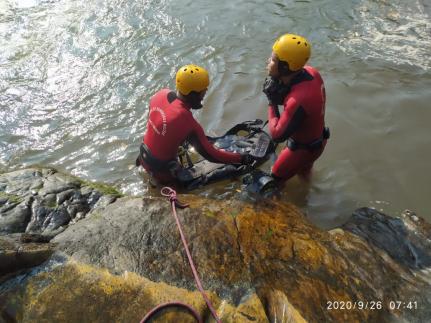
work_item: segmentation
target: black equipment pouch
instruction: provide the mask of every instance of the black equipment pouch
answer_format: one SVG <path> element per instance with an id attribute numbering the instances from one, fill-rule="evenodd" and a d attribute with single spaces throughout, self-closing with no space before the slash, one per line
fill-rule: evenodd
<path id="1" fill-rule="evenodd" d="M 262 133 L 258 135 L 258 139 L 253 149 L 251 150 L 250 155 L 257 158 L 264 158 L 270 145 L 271 141 L 270 137 Z"/>
<path id="2" fill-rule="evenodd" d="M 294 139 L 289 137 L 287 140 L 286 146 L 292 151 L 294 151 L 298 149 L 299 149 L 298 144 Z"/>

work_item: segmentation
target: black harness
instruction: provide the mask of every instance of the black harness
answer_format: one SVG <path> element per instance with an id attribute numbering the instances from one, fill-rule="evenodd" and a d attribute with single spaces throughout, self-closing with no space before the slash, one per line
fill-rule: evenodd
<path id="1" fill-rule="evenodd" d="M 293 138 L 289 137 L 287 140 L 287 147 L 292 151 L 299 150 L 297 149 L 302 149 L 312 151 L 322 148 L 322 147 L 324 140 L 326 140 L 330 138 L 330 131 L 328 127 L 324 127 L 322 134 L 319 138 L 307 144 L 300 143 L 294 140 Z"/>
<path id="2" fill-rule="evenodd" d="M 176 169 L 180 166 L 179 165 L 178 161 L 174 159 L 166 161 L 159 160 L 159 159 L 153 156 L 146 144 L 142 143 L 141 142 L 140 148 L 140 152 L 138 157 L 136 160 L 136 166 L 137 166 L 141 165 L 143 161 L 144 162 L 151 168 L 151 170 L 158 172 L 162 172 L 171 171 Z"/>

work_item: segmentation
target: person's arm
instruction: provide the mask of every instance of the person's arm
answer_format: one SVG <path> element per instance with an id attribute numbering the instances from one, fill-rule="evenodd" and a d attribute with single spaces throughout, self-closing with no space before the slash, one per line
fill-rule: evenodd
<path id="1" fill-rule="evenodd" d="M 198 152 L 202 156 L 209 161 L 217 163 L 224 163 L 228 164 L 241 163 L 243 157 L 241 154 L 229 152 L 217 149 L 208 140 L 205 134 L 203 129 L 197 121 L 193 119 L 193 129 L 187 139 L 193 146 Z"/>
<path id="2" fill-rule="evenodd" d="M 303 107 L 299 105 L 296 99 L 290 96 L 286 101 L 284 105 L 284 110 L 280 115 L 277 107 L 270 105 L 268 109 L 269 130 L 272 137 L 274 141 L 279 142 L 285 141 L 290 136 L 298 129 L 305 117 L 305 111 Z"/>

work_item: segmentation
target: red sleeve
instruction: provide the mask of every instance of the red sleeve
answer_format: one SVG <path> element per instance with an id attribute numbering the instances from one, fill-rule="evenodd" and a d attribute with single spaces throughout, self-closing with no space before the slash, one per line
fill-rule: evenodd
<path id="1" fill-rule="evenodd" d="M 206 159 L 212 162 L 231 164 L 234 163 L 240 163 L 242 158 L 241 154 L 229 152 L 222 150 L 216 149 L 208 140 L 201 125 L 192 117 L 193 129 L 188 139 L 198 152 Z"/>
<path id="2" fill-rule="evenodd" d="M 271 135 L 273 139 L 277 139 L 285 136 L 291 126 L 291 122 L 299 106 L 299 104 L 295 98 L 290 95 L 284 103 L 284 110 L 279 118 L 276 110 L 275 112 L 276 107 L 269 106 L 268 110 L 269 130 Z"/>

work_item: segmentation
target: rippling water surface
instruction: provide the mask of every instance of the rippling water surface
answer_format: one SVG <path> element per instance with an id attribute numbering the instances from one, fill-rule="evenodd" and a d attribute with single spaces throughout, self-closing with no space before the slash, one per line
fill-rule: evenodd
<path id="1" fill-rule="evenodd" d="M 12 169 L 36 164 L 53 166 L 84 178 L 117 184 L 124 192 L 135 194 L 148 193 L 149 188 L 133 167 L 139 144 L 145 128 L 148 99 L 158 89 L 175 86 L 172 81 L 178 66 L 192 62 L 204 66 L 210 71 L 211 83 L 204 109 L 195 114 L 209 134 L 220 134 L 235 123 L 248 119 L 266 118 L 266 101 L 260 89 L 265 73 L 265 62 L 275 38 L 286 31 L 305 35 L 313 45 L 311 64 L 320 70 L 326 83 L 328 97 L 326 118 L 333 135 L 324 154 L 316 164 L 312 182 L 308 186 L 294 178 L 284 189 L 283 198 L 301 206 L 318 225 L 329 226 L 342 222 L 357 206 L 369 205 L 395 215 L 408 207 L 431 220 L 429 211 L 431 139 L 428 123 L 431 118 L 431 6 L 424 0 L 353 0 L 340 2 L 335 0 L 313 1 L 185 1 L 142 1 L 0 0 L 0 169 Z M 210 186 L 197 193 L 215 197 L 236 196 L 240 183 L 234 182 Z"/>

